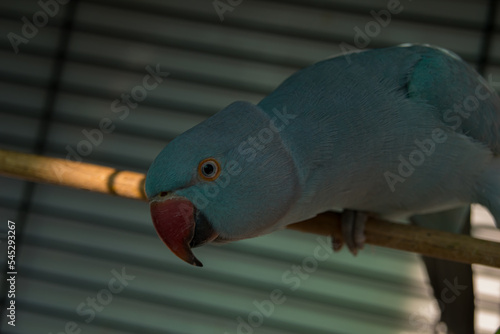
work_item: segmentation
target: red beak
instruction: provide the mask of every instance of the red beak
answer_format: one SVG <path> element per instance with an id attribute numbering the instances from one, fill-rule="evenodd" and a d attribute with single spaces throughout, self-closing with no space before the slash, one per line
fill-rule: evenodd
<path id="1" fill-rule="evenodd" d="M 173 195 L 169 195 L 164 197 L 155 197 L 150 203 L 150 209 L 154 226 L 159 236 L 172 252 L 187 263 L 197 266 L 202 267 L 202 264 L 194 255 L 190 247 L 195 247 L 215 239 L 217 235 L 202 214 L 197 214 L 197 210 L 191 202 L 183 197 Z"/>

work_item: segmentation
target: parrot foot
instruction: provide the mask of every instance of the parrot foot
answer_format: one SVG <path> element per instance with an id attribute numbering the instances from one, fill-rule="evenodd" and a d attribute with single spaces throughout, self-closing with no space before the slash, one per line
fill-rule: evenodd
<path id="1" fill-rule="evenodd" d="M 342 237 L 343 241 L 332 238 L 332 243 L 334 251 L 339 251 L 342 247 L 345 241 L 350 251 L 353 255 L 357 255 L 358 251 L 364 247 L 365 238 L 364 233 L 365 224 L 369 215 L 365 213 L 353 210 L 344 210 L 341 215 L 341 227 Z"/>

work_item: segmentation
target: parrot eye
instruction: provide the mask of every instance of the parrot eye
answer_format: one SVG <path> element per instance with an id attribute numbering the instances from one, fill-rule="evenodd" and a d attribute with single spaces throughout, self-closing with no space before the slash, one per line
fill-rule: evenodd
<path id="1" fill-rule="evenodd" d="M 198 167 L 198 174 L 203 180 L 210 181 L 217 179 L 220 173 L 220 165 L 218 161 L 213 158 L 207 158 L 200 162 L 200 163 Z"/>

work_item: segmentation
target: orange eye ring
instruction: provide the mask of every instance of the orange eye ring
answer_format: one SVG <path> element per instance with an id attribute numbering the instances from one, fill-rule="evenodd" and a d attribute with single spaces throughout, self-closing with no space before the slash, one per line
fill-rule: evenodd
<path id="1" fill-rule="evenodd" d="M 221 169 L 220 164 L 216 159 L 212 158 L 208 158 L 203 160 L 199 163 L 198 170 L 198 176 L 202 179 L 206 181 L 213 181 L 218 178 L 221 172 Z"/>

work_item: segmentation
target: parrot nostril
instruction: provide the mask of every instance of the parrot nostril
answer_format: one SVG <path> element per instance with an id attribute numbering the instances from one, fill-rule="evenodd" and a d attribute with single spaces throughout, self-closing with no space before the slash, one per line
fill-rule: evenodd
<path id="1" fill-rule="evenodd" d="M 164 197 L 168 195 L 168 192 L 162 192 L 158 195 L 161 197 Z"/>

